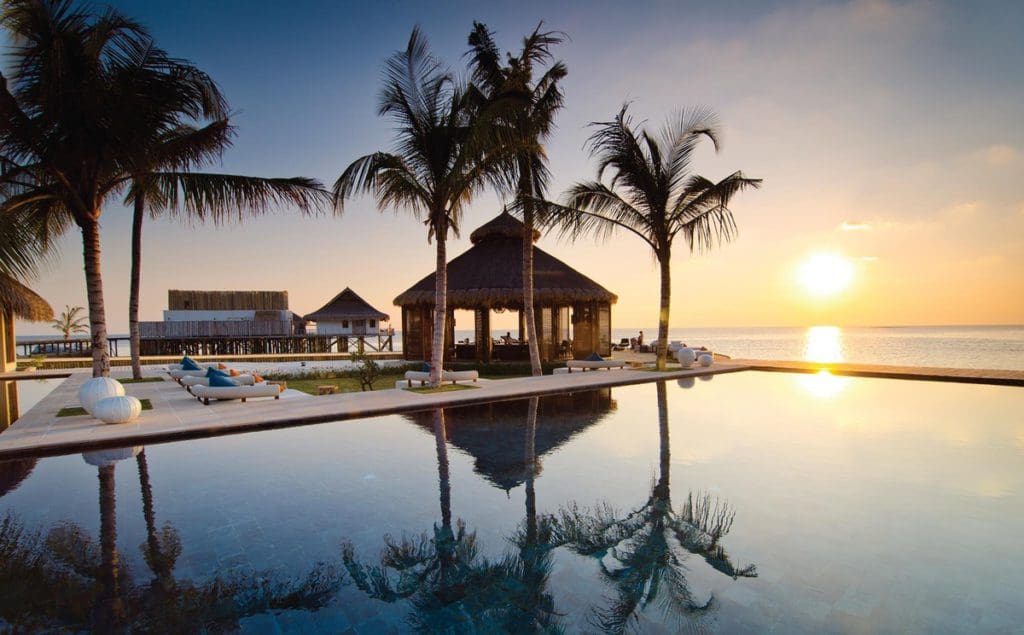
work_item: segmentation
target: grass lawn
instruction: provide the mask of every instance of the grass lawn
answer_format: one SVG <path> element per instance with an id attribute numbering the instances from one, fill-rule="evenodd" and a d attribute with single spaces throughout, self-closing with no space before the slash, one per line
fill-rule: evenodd
<path id="1" fill-rule="evenodd" d="M 146 377 L 138 379 L 131 378 L 123 379 L 117 379 L 122 384 L 144 383 L 157 382 L 161 382 L 165 380 L 161 377 Z"/>
<path id="2" fill-rule="evenodd" d="M 302 391 L 312 395 L 317 395 L 319 386 L 333 385 L 337 387 L 337 393 L 361 391 L 359 379 L 355 377 L 338 377 L 332 378 L 287 379 L 288 388 Z M 378 390 L 394 388 L 395 382 L 404 378 L 404 371 L 401 373 L 383 374 L 375 380 L 373 389 Z"/>
<path id="3" fill-rule="evenodd" d="M 79 416 L 88 414 L 83 407 L 64 407 L 57 413 L 57 417 Z M 142 411 L 152 410 L 152 405 L 149 399 L 141 399 Z"/>

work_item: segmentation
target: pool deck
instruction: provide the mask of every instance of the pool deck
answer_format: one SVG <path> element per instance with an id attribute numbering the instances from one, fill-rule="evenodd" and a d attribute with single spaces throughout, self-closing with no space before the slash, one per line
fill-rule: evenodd
<path id="1" fill-rule="evenodd" d="M 60 454 L 75 451 L 214 436 L 452 406 L 651 382 L 663 379 L 689 378 L 750 370 L 811 373 L 826 369 L 835 374 L 858 376 L 1024 386 L 1024 371 L 922 368 L 855 364 L 830 364 L 733 359 L 716 361 L 712 367 L 662 372 L 641 369 L 609 370 L 495 380 L 483 380 L 466 390 L 422 394 L 400 389 L 318 396 L 314 397 L 294 390 L 285 391 L 280 400 L 212 401 L 205 407 L 170 378 L 151 367 L 145 375 L 165 377 L 165 381 L 124 385 L 127 394 L 152 401 L 153 410 L 145 411 L 135 423 L 108 426 L 86 415 L 57 418 L 57 413 L 62 407 L 78 405 L 77 388 L 91 375 L 86 369 L 60 373 L 68 378 L 0 435 L 0 459 Z M 19 379 L 43 379 L 43 373 L 17 373 Z M 127 377 L 127 372 L 115 368 L 113 378 Z"/>

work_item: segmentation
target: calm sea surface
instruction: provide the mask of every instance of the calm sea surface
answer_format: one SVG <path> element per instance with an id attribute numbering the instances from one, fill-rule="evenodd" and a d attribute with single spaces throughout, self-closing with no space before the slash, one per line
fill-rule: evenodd
<path id="1" fill-rule="evenodd" d="M 1024 370 L 1024 325 L 1009 326 L 845 327 L 820 326 L 803 328 L 784 327 L 724 328 L 672 328 L 669 340 L 678 340 L 692 346 L 706 346 L 718 352 L 738 358 L 867 363 L 898 365 Z M 646 342 L 656 338 L 657 328 L 653 326 L 642 328 L 613 328 L 613 342 L 635 337 L 642 329 Z M 456 329 L 456 339 L 471 338 L 473 331 Z M 42 336 L 18 336 L 19 341 L 31 341 Z M 495 339 L 505 334 L 506 328 L 493 331 Z M 400 350 L 401 336 L 400 331 L 396 335 L 396 350 Z"/>

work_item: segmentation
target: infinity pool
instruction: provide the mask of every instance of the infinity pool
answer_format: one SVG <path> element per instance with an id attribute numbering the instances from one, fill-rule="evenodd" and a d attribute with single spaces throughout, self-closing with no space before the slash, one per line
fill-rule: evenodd
<path id="1" fill-rule="evenodd" d="M 1024 552 L 1024 391 L 1017 388 L 744 372 L 683 385 L 671 382 L 85 454 L 0 463 L 0 629 L 297 632 L 632 631 L 662 633 L 697 630 L 728 632 L 1007 632 L 1024 624 Z"/>

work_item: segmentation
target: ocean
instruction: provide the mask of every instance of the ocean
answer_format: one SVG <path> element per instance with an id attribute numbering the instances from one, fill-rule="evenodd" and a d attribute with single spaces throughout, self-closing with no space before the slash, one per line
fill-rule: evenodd
<path id="1" fill-rule="evenodd" d="M 705 346 L 717 352 L 737 358 L 865 363 L 920 366 L 1024 370 L 1024 325 L 1007 326 L 922 326 L 900 327 L 842 327 L 820 326 L 805 328 L 780 327 L 720 328 L 670 328 L 670 341 L 677 340 L 693 346 Z M 647 342 L 656 338 L 657 327 L 613 328 L 613 342 L 636 336 L 642 330 Z M 472 331 L 456 329 L 456 338 L 461 339 L 474 336 Z M 18 335 L 18 341 L 38 339 L 42 336 Z M 495 339 L 505 334 L 506 328 L 492 332 Z M 396 345 L 401 346 L 400 333 L 396 333 Z"/>

